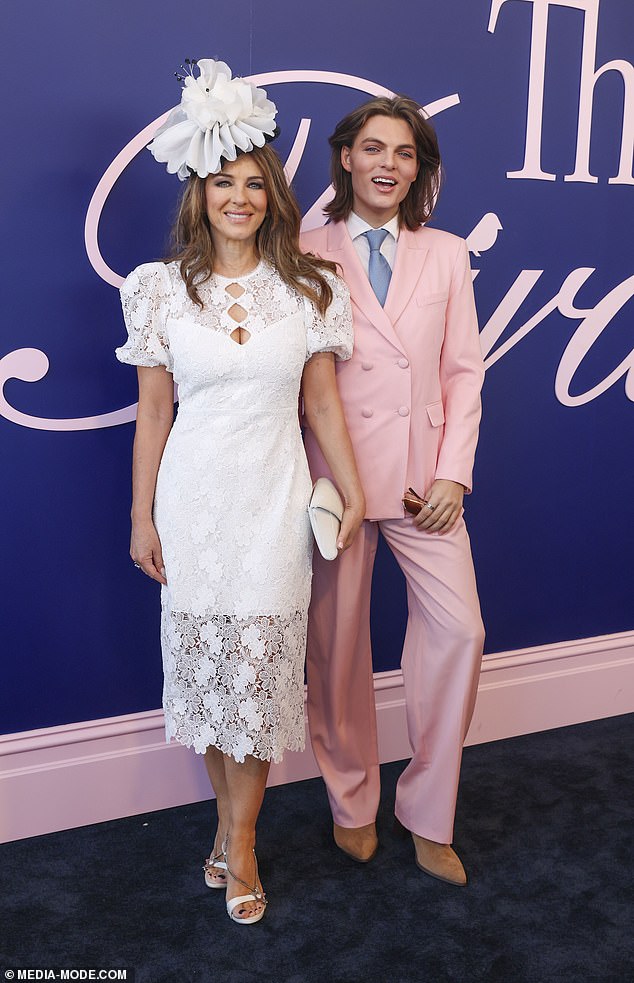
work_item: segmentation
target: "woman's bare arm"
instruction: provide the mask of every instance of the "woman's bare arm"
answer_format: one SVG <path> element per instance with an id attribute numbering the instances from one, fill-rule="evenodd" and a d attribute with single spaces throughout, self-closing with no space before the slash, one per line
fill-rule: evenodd
<path id="1" fill-rule="evenodd" d="M 338 545 L 341 552 L 350 546 L 365 515 L 365 501 L 336 383 L 334 357 L 333 353 L 323 352 L 314 354 L 307 362 L 303 372 L 302 388 L 306 421 L 314 434 L 344 500 L 344 513 Z"/>
<path id="2" fill-rule="evenodd" d="M 173 395 L 173 376 L 161 366 L 153 367 L 138 367 L 139 399 L 133 454 L 133 488 L 131 518 L 132 524 L 130 555 L 146 574 L 162 584 L 166 583 L 161 545 L 153 520 L 152 513 L 157 475 L 164 448 L 174 420 Z"/>

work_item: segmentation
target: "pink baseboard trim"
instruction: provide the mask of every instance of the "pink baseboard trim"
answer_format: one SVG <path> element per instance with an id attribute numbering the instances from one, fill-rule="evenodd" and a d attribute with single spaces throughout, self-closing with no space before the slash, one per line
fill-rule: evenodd
<path id="1" fill-rule="evenodd" d="M 179 745 L 165 745 L 162 710 L 134 714 L 0 736 L 0 843 L 207 799 L 210 792 L 202 758 Z M 483 662 L 477 705 L 466 743 L 476 744 L 634 711 L 634 631 L 488 655 Z M 409 757 L 401 671 L 397 670 L 374 676 L 381 762 Z M 271 786 L 314 777 L 319 774 L 309 744 L 303 753 L 287 753 L 283 762 L 271 768 Z"/>

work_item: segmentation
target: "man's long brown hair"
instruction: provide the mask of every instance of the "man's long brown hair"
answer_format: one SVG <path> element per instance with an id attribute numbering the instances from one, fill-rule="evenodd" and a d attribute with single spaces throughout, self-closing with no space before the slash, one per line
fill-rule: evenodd
<path id="1" fill-rule="evenodd" d="M 412 231 L 430 219 L 440 189 L 441 179 L 441 160 L 436 134 L 431 124 L 425 117 L 419 104 L 405 96 L 375 98 L 363 104 L 340 121 L 329 140 L 332 149 L 331 160 L 331 178 L 335 191 L 335 197 L 323 210 L 335 221 L 345 221 L 353 209 L 352 175 L 342 167 L 341 152 L 344 147 L 352 148 L 358 134 L 372 116 L 379 116 L 400 119 L 408 124 L 413 134 L 419 165 L 418 175 L 412 184 L 406 197 L 400 204 L 400 223 Z"/>
<path id="2" fill-rule="evenodd" d="M 332 300 L 332 290 L 322 271 L 326 269 L 336 272 L 335 264 L 301 252 L 299 245 L 301 215 L 295 198 L 287 182 L 280 159 L 272 148 L 267 145 L 254 149 L 249 153 L 262 171 L 267 199 L 266 217 L 257 232 L 256 245 L 260 257 L 275 268 L 285 283 L 312 301 L 323 316 Z M 172 234 L 173 251 L 166 261 L 179 261 L 181 274 L 190 298 L 202 308 L 203 304 L 196 287 L 208 279 L 213 273 L 214 253 L 213 240 L 205 202 L 205 180 L 194 174 L 189 178 L 184 190 Z"/>

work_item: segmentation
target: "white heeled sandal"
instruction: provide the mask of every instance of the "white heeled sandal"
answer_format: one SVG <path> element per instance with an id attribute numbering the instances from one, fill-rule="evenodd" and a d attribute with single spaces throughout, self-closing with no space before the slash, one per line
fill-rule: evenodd
<path id="1" fill-rule="evenodd" d="M 253 854 L 255 866 L 255 884 L 252 886 L 234 874 L 226 864 L 226 868 L 228 875 L 247 889 L 249 893 L 244 895 L 233 898 L 226 902 L 227 912 L 229 916 L 235 923 L 248 925 L 258 923 L 264 915 L 267 903 L 266 895 L 257 887 L 258 877 L 258 865 L 255 850 L 253 850 Z M 245 903 L 254 901 L 262 903 L 262 910 L 244 918 L 238 917 L 233 913 Z"/>

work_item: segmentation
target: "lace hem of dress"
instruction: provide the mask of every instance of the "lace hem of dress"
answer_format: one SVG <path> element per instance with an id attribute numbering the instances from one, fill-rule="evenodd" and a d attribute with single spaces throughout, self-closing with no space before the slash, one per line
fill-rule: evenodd
<path id="1" fill-rule="evenodd" d="M 303 677 L 306 613 L 298 610 L 289 617 L 261 615 L 241 619 L 234 615 L 208 615 L 200 617 L 187 613 L 164 610 L 163 615 L 164 692 L 165 730 L 168 743 L 172 738 L 202 754 L 212 745 L 241 763 L 247 754 L 262 760 L 280 761 L 284 750 L 303 750 L 305 741 Z"/>
<path id="2" fill-rule="evenodd" d="M 204 754 L 209 746 L 214 746 L 224 754 L 233 758 L 239 763 L 243 763 L 247 754 L 255 758 L 273 763 L 280 763 L 283 759 L 283 752 L 288 751 L 302 752 L 305 748 L 305 736 L 295 738 L 282 746 L 273 749 L 267 748 L 260 748 L 256 745 L 250 750 L 242 751 L 236 748 L 231 738 L 224 739 L 222 734 L 212 740 L 206 741 L 204 749 L 200 745 L 200 740 L 182 732 L 166 710 L 165 715 L 165 726 L 166 744 L 173 740 L 188 748 L 193 748 L 197 754 Z M 243 738 L 238 735 L 238 743 L 243 744 Z"/>

